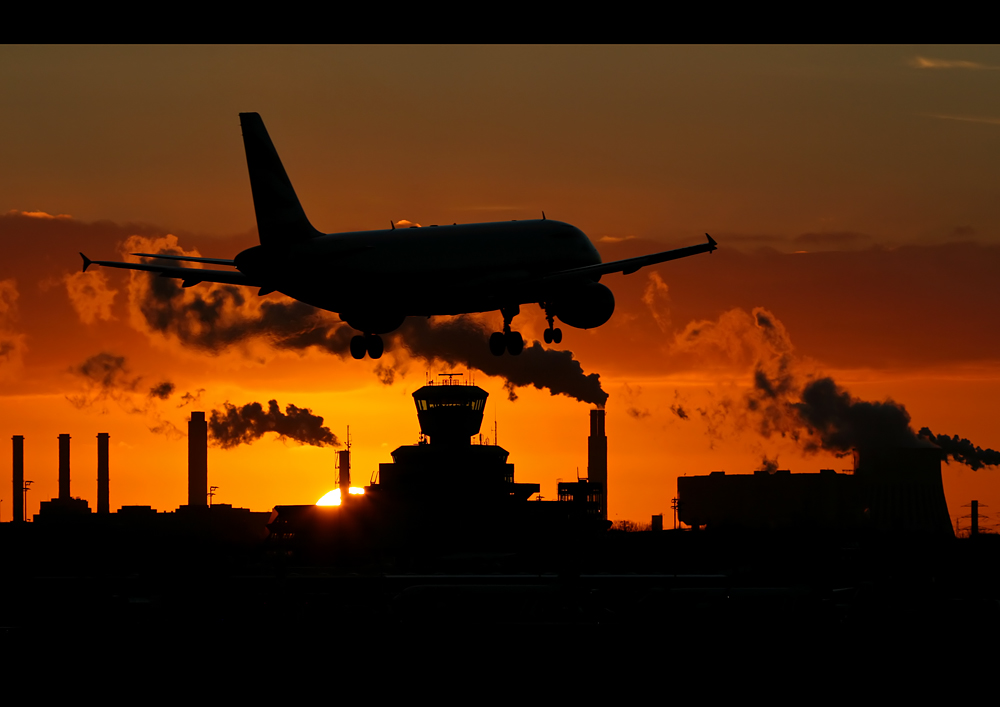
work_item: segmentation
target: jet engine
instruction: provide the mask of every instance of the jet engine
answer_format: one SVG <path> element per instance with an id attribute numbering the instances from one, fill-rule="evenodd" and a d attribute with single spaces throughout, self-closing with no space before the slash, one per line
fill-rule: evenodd
<path id="1" fill-rule="evenodd" d="M 607 287 L 598 283 L 589 283 L 584 286 L 567 292 L 552 301 L 551 306 L 551 313 L 567 325 L 577 328 L 587 329 L 601 326 L 608 321 L 614 311 L 615 303 L 612 291 Z"/>

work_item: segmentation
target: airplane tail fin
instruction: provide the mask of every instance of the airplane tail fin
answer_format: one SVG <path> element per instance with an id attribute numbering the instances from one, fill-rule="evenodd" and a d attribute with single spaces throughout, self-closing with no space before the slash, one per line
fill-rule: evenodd
<path id="1" fill-rule="evenodd" d="M 322 234 L 311 225 L 304 212 L 259 114 L 255 113 L 239 113 L 257 222 L 261 245 L 276 245 L 300 242 Z"/>

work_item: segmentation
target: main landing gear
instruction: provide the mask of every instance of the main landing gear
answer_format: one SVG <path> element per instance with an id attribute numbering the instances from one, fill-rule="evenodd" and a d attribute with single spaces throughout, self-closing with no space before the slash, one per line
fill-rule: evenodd
<path id="1" fill-rule="evenodd" d="M 359 360 L 364 358 L 366 354 L 373 359 L 379 359 L 382 355 L 384 351 L 384 344 L 380 336 L 375 334 L 366 334 L 362 335 L 357 335 L 352 338 L 350 344 L 350 349 L 352 357 Z"/>
<path id="2" fill-rule="evenodd" d="M 520 312 L 518 304 L 511 307 L 507 307 L 500 309 L 504 319 L 504 332 L 494 332 L 489 339 L 489 347 L 492 354 L 500 357 L 506 351 L 515 356 L 519 355 L 523 351 L 524 343 L 522 335 L 518 332 L 511 330 L 510 326 L 512 319 Z"/>
<path id="3" fill-rule="evenodd" d="M 554 327 L 554 315 L 551 314 L 547 306 L 543 304 L 549 327 L 543 332 L 543 338 L 546 344 L 557 344 L 561 343 L 562 337 L 561 329 Z"/>

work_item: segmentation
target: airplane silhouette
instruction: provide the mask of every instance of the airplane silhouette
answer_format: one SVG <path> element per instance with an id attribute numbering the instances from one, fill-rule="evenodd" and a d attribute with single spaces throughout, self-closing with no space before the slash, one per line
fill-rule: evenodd
<path id="1" fill-rule="evenodd" d="M 716 241 L 709 236 L 705 244 L 604 263 L 588 237 L 573 225 L 548 219 L 518 221 L 400 228 L 369 231 L 323 234 L 310 225 L 259 114 L 241 113 L 240 118 L 260 242 L 231 259 L 140 253 L 131 254 L 156 260 L 136 263 L 91 260 L 81 252 L 84 272 L 91 264 L 157 273 L 162 277 L 179 278 L 185 288 L 205 281 L 257 287 L 261 296 L 276 291 L 313 306 L 334 312 L 359 333 L 349 346 L 354 359 L 379 358 L 385 349 L 380 335 L 396 330 L 407 316 L 452 315 L 500 310 L 504 329 L 489 336 L 489 347 L 493 355 L 520 354 L 525 344 L 520 333 L 511 330 L 511 323 L 523 304 L 537 303 L 543 308 L 549 325 L 543 336 L 546 343 L 561 343 L 562 331 L 554 326 L 554 317 L 571 327 L 587 329 L 603 325 L 612 315 L 615 302 L 611 290 L 598 282 L 603 274 L 619 272 L 630 274 L 642 267 L 716 250 Z M 163 261 L 182 261 L 236 268 L 229 270 L 177 267 Z"/>

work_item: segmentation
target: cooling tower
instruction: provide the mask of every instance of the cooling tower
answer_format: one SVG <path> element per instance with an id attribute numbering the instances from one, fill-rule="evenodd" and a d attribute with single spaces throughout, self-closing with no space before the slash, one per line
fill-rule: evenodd
<path id="1" fill-rule="evenodd" d="M 941 474 L 941 449 L 928 441 L 914 446 L 870 448 L 858 451 L 856 475 L 861 483 L 862 498 L 869 528 L 879 532 L 930 535 L 954 535 L 946 502 Z"/>

